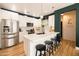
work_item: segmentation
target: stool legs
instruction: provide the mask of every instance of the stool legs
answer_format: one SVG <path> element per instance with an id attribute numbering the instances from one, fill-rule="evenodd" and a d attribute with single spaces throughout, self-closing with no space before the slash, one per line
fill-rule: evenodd
<path id="1" fill-rule="evenodd" d="M 37 49 L 36 51 L 36 57 L 37 55 Z"/>
<path id="2" fill-rule="evenodd" d="M 49 57 L 52 53 L 53 56 L 53 45 L 47 45 L 47 47 L 46 52 L 47 50 Z"/>
<path id="3" fill-rule="evenodd" d="M 42 51 L 40 51 L 40 55 L 39 56 L 43 55 L 42 54 Z"/>
<path id="4" fill-rule="evenodd" d="M 53 51 L 53 45 L 51 45 L 52 49 L 51 47 L 52 51 L 52 56 L 54 54 Z"/>
<path id="5" fill-rule="evenodd" d="M 44 50 L 44 56 L 46 56 L 46 50 Z"/>
<path id="6" fill-rule="evenodd" d="M 39 56 L 43 56 L 41 55 L 46 56 L 46 50 L 44 50 L 44 54 L 43 55 L 41 50 Z M 34 56 L 37 56 L 37 52 L 38 52 L 36 49 L 36 55 Z"/>
<path id="7" fill-rule="evenodd" d="M 49 57 L 51 53 L 49 49 Z"/>

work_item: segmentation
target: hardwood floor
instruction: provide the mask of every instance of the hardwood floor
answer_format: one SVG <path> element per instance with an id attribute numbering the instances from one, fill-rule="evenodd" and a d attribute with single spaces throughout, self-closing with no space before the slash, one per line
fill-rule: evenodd
<path id="1" fill-rule="evenodd" d="M 66 40 L 62 40 L 61 44 L 57 50 L 56 51 L 54 55 L 57 56 L 75 56 L 76 54 L 75 46 L 75 42 L 73 41 Z"/>
<path id="2" fill-rule="evenodd" d="M 54 56 L 78 56 L 79 55 L 79 53 L 78 53 L 79 51 L 78 50 L 77 51 L 75 50 L 75 42 L 74 41 L 63 40 L 61 41 L 61 45 L 58 47 L 58 49 L 55 51 Z M 0 50 L 0 56 L 24 56 L 24 48 L 23 48 L 23 43 L 21 43 L 17 45 L 16 46 L 10 47 L 10 48 L 2 49 L 2 50 Z M 76 53 L 77 52 L 77 53 Z"/>
<path id="3" fill-rule="evenodd" d="M 19 44 L 9 48 L 3 49 L 0 50 L 0 56 L 24 56 L 24 52 L 23 43 L 24 42 L 20 43 Z"/>

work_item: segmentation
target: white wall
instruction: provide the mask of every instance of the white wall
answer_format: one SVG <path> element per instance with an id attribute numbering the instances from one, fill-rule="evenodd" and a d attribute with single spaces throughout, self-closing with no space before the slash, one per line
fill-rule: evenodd
<path id="1" fill-rule="evenodd" d="M 53 15 L 49 16 L 48 22 L 49 30 L 51 30 L 51 26 L 53 31 L 54 29 L 55 24 L 54 26 L 55 23 L 55 17 L 56 16 Z"/>
<path id="2" fill-rule="evenodd" d="M 75 41 L 76 39 L 75 35 L 76 37 L 76 11 L 72 11 L 70 12 L 64 13 L 62 21 L 63 21 L 63 39 L 70 40 L 71 40 Z M 69 20 L 70 20 L 70 21 L 69 22 Z"/>
<path id="3" fill-rule="evenodd" d="M 55 24 L 54 20 L 55 22 L 55 16 L 53 15 L 51 16 L 49 16 L 49 26 L 53 26 L 54 28 L 54 22 Z"/>

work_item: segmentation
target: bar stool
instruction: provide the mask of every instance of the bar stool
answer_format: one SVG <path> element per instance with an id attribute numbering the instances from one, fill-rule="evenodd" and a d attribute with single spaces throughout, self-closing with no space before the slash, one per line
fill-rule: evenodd
<path id="1" fill-rule="evenodd" d="M 57 41 L 56 36 L 55 38 L 51 38 L 51 40 L 53 43 L 53 47 L 54 51 L 56 51 L 57 45 Z"/>
<path id="2" fill-rule="evenodd" d="M 49 53 L 49 57 L 51 52 L 53 55 L 53 42 L 51 41 L 46 40 L 45 43 L 46 47 L 46 51 Z M 52 50 L 52 52 L 49 51 Z"/>
<path id="3" fill-rule="evenodd" d="M 37 55 L 38 50 L 40 53 L 39 57 L 40 56 L 44 55 L 45 57 L 46 53 L 45 50 L 46 52 L 46 46 L 42 44 L 38 44 L 37 46 L 36 44 L 36 57 Z M 44 51 L 44 54 L 42 54 L 42 51 Z"/>
<path id="4" fill-rule="evenodd" d="M 55 38 L 51 38 L 52 43 L 53 42 L 55 50 L 57 49 L 60 43 L 60 34 L 57 34 Z"/>
<path id="5" fill-rule="evenodd" d="M 61 39 L 60 41 L 61 37 L 60 34 L 57 34 L 56 39 L 57 42 L 56 43 L 57 49 L 59 47 L 60 43 Z"/>
<path id="6" fill-rule="evenodd" d="M 60 44 L 61 38 L 60 34 L 56 34 L 58 35 L 56 36 L 58 44 Z"/>

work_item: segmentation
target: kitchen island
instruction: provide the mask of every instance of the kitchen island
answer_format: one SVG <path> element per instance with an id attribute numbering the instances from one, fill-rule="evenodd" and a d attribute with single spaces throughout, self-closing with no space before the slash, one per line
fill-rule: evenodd
<path id="1" fill-rule="evenodd" d="M 58 33 L 59 35 L 59 32 L 51 32 L 53 33 L 41 34 L 30 34 L 24 35 L 24 39 L 25 37 L 24 41 L 24 45 L 25 55 L 28 56 L 35 56 L 36 51 L 35 46 L 38 44 L 46 44 L 44 43 L 46 40 L 50 40 L 51 38 L 55 38 Z"/>

